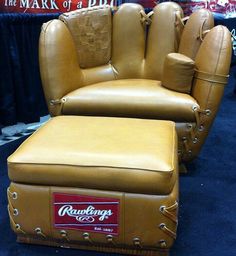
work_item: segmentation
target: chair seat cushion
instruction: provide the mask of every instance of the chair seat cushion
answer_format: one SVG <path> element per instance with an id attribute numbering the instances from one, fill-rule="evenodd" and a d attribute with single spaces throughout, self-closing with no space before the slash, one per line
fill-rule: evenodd
<path id="1" fill-rule="evenodd" d="M 175 123 L 168 121 L 148 120 L 123 118 L 67 116 L 60 116 L 52 119 L 29 138 L 19 147 L 15 153 L 8 158 L 8 169 L 10 180 L 19 183 L 71 187 L 77 187 L 91 189 L 100 189 L 112 191 L 117 191 L 150 194 L 167 194 L 171 192 L 176 181 L 177 163 L 177 144 L 176 140 Z"/>
<path id="2" fill-rule="evenodd" d="M 111 116 L 128 117 L 145 118 L 169 120 L 181 122 L 195 122 L 195 116 L 192 109 L 194 106 L 199 107 L 195 99 L 189 95 L 173 91 L 163 87 L 160 81 L 144 79 L 123 79 L 121 80 L 116 80 L 98 83 L 80 88 L 68 94 L 64 98 L 65 102 L 62 109 L 62 114 L 69 115 L 88 115 Z"/>

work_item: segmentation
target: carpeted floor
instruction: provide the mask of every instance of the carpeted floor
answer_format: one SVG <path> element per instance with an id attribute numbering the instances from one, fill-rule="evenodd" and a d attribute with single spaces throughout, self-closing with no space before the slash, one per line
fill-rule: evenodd
<path id="1" fill-rule="evenodd" d="M 199 158 L 192 163 L 188 165 L 189 173 L 180 177 L 180 206 L 178 236 L 175 244 L 169 256 L 236 256 L 236 96 L 233 92 L 235 84 L 235 78 L 231 76 L 230 82 L 226 89 L 223 102 L 213 127 Z M 65 256 L 81 255 L 98 256 L 114 255 L 92 252 L 88 252 L 68 249 L 54 248 L 39 246 L 16 244 L 14 233 L 10 230 L 6 207 L 7 203 L 6 196 L 6 189 L 9 183 L 7 172 L 6 159 L 22 141 L 23 139 L 13 142 L 0 147 L 0 211 L 0 256 L 29 256 L 27 255 L 37 256 L 41 255 L 48 256 L 58 255 Z"/>

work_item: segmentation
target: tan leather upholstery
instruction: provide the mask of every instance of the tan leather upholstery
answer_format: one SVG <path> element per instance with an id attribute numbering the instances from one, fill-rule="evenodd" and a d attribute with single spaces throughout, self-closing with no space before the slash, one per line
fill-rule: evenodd
<path id="1" fill-rule="evenodd" d="M 83 9 L 72 12 L 68 14 L 64 14 L 60 16 L 69 29 L 74 40 L 78 55 L 79 64 L 81 68 L 87 68 L 99 66 L 108 63 L 111 57 L 111 12 L 109 6 L 105 6 L 104 8 L 99 8 L 87 9 Z"/>
<path id="2" fill-rule="evenodd" d="M 8 159 L 9 175 L 11 181 L 32 184 L 51 185 L 92 188 L 130 192 L 134 193 L 167 194 L 172 190 L 176 178 L 173 174 L 175 167 L 174 165 L 175 161 L 174 156 L 176 139 L 174 122 L 164 121 L 133 119 L 125 119 L 115 118 L 62 116 L 54 118 L 28 139 L 26 143 L 23 143 L 13 155 Z M 128 182 L 135 177 L 132 183 Z M 55 176 L 55 168 L 58 172 Z M 94 174 L 90 174 L 92 169 Z M 171 130 L 172 128 L 172 132 L 165 132 Z"/>
<path id="3" fill-rule="evenodd" d="M 200 46 L 203 38 L 204 38 L 204 31 L 211 30 L 214 26 L 214 21 L 212 13 L 208 10 L 204 9 L 200 9 L 192 14 L 187 22 L 182 35 L 181 38 L 178 52 L 185 55 L 194 60 L 196 56 Z"/>
<path id="4" fill-rule="evenodd" d="M 185 55 L 184 55 L 177 53 L 171 53 L 166 56 L 164 64 L 162 81 L 162 85 L 168 89 L 184 93 L 190 93 L 192 85 L 192 83 L 194 72 L 195 65 L 194 61 Z"/>
<path id="5" fill-rule="evenodd" d="M 177 122 L 181 125 L 183 133 L 179 134 L 179 161 L 189 161 L 198 155 L 217 111 L 227 79 L 230 62 L 231 42 L 228 30 L 221 25 L 213 29 L 214 23 L 213 16 L 208 10 L 202 9 L 193 13 L 184 26 L 183 12 L 180 6 L 172 2 L 165 2 L 158 5 L 153 9 L 153 13 L 145 14 L 142 6 L 130 3 L 121 5 L 116 12 L 112 13 L 109 7 L 80 10 L 62 15 L 59 20 L 53 20 L 43 26 L 39 44 L 41 77 L 49 110 L 52 115 L 92 115 L 146 118 L 170 120 Z M 196 62 L 195 71 L 192 79 L 192 70 L 188 72 L 183 72 L 181 60 L 172 71 L 163 68 L 167 55 L 172 53 L 185 55 L 182 59 L 188 57 Z M 209 71 L 209 67 L 215 67 L 215 62 L 220 67 L 225 67 L 215 73 L 214 69 Z M 84 22 L 85 17 L 88 21 L 85 27 Z M 107 25 L 100 29 L 104 21 Z M 208 91 L 211 95 L 211 99 L 207 97 Z M 98 48 L 97 56 L 93 51 Z M 212 114 L 209 118 L 209 114 L 208 106 Z M 220 81 L 220 90 L 217 82 L 213 81 Z M 206 63 L 203 69 L 202 63 Z M 104 49 L 99 46 L 104 45 Z M 175 75 L 175 70 L 179 73 Z M 210 106 L 207 102 L 211 102 Z"/>
<path id="6" fill-rule="evenodd" d="M 199 104 L 202 110 L 203 109 L 210 111 L 207 113 L 198 112 L 197 128 L 194 130 L 194 134 L 195 138 L 199 141 L 204 141 L 207 135 L 218 110 L 221 99 L 223 95 L 225 85 L 228 77 L 231 58 L 231 45 L 230 41 L 231 39 L 231 35 L 227 28 L 222 26 L 217 26 L 212 29 L 206 36 L 196 57 L 196 66 L 197 70 L 193 85 L 192 94 Z M 194 147 L 191 146 L 193 139 L 189 146 L 192 147 L 193 153 L 194 155 L 200 149 L 201 143 L 195 143 Z M 202 75 L 200 77 L 199 72 Z"/>
<path id="7" fill-rule="evenodd" d="M 141 74 L 143 71 L 143 65 L 145 46 L 145 25 L 141 23 L 141 16 L 140 12 L 143 11 L 143 7 L 139 5 L 135 4 L 123 4 L 113 16 L 113 26 L 112 55 L 111 62 L 113 69 L 114 74 L 116 79 L 131 78 L 141 78 Z"/>
<path id="8" fill-rule="evenodd" d="M 62 114 L 69 115 L 67 114 L 80 115 L 84 114 L 89 115 L 97 115 L 108 116 L 113 115 L 126 117 L 130 117 L 160 119 L 178 121 L 194 121 L 195 119 L 193 108 L 199 106 L 195 99 L 186 94 L 175 92 L 164 88 L 159 81 L 139 79 L 122 79 L 113 81 L 98 83 L 81 88 L 68 94 L 63 97 L 64 101 L 62 112 Z"/>
<path id="9" fill-rule="evenodd" d="M 167 121 L 98 117 L 60 116 L 52 119 L 29 138 L 8 158 L 8 166 L 9 176 L 12 182 L 7 192 L 9 205 L 8 205 L 11 227 L 17 235 L 20 242 L 75 247 L 86 249 L 137 255 L 159 255 L 166 256 L 175 239 L 178 219 L 178 176 L 177 137 L 174 123 Z M 55 226 L 57 213 L 55 205 L 65 205 L 66 208 L 83 202 L 74 200 L 66 201 L 64 196 L 91 196 L 109 203 L 109 200 L 117 200 L 118 208 L 117 207 L 118 230 L 115 235 L 106 230 L 99 232 L 95 230 L 89 231 L 84 231 L 83 224 L 90 225 L 90 222 L 80 222 L 78 218 L 82 215 L 83 221 L 90 215 L 84 209 L 82 213 L 69 212 L 67 217 L 75 216 L 77 220 L 76 225 L 82 224 L 82 228 L 70 227 L 67 221 L 62 223 L 62 227 Z M 95 201 L 90 200 L 84 207 L 97 207 Z M 55 196 L 59 192 L 63 197 L 63 201 L 55 201 Z M 113 210 L 111 217 L 115 214 Z"/>
<path id="10" fill-rule="evenodd" d="M 144 71 L 144 77 L 150 79 L 162 80 L 162 75 L 163 65 L 167 54 L 178 50 L 179 40 L 182 30 L 182 25 L 178 22 L 178 18 L 183 16 L 182 10 L 178 4 L 169 2 L 158 4 L 154 9 L 154 13 L 152 17 L 152 22 L 150 25 L 146 45 L 147 43 L 146 55 L 144 56 L 145 60 Z"/>

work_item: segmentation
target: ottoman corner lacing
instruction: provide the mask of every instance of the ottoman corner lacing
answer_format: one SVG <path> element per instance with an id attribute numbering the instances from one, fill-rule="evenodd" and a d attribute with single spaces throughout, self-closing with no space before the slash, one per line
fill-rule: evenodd
<path id="1" fill-rule="evenodd" d="M 13 216 L 18 216 L 19 214 L 19 210 L 12 205 L 11 198 L 12 200 L 16 200 L 18 199 L 18 195 L 17 192 L 11 192 L 9 186 L 7 190 L 8 205 L 7 207 L 10 220 L 11 224 L 15 227 L 15 229 L 25 235 L 27 233 L 22 229 L 20 224 L 15 222 L 15 219 L 14 221 Z M 37 227 L 33 230 L 37 233 L 36 234 L 41 236 L 45 238 L 46 238 L 46 236 L 42 231 L 40 227 Z M 12 213 L 13 211 L 13 215 L 12 217 Z"/>
<path id="2" fill-rule="evenodd" d="M 165 223 L 161 223 L 159 226 L 160 229 L 163 230 L 163 231 L 174 239 L 176 239 L 176 233 L 172 231 L 172 230 L 167 227 Z"/>
<path id="3" fill-rule="evenodd" d="M 26 233 L 21 227 L 20 224 L 15 222 L 11 213 L 12 211 L 14 216 L 18 216 L 19 214 L 19 210 L 17 208 L 13 207 L 12 202 L 11 204 L 11 199 L 15 200 L 19 197 L 18 196 L 17 192 L 11 192 L 9 187 L 8 186 L 7 192 L 8 204 L 7 208 L 11 224 L 12 224 L 12 227 L 13 225 L 15 229 L 23 234 L 27 234 Z"/>
<path id="4" fill-rule="evenodd" d="M 161 206 L 160 208 L 160 212 L 164 215 L 170 219 L 175 223 L 177 224 L 178 223 L 177 216 L 170 212 L 177 210 L 176 209 L 178 208 L 178 204 L 176 200 L 175 203 L 173 205 L 166 207 L 168 206 Z"/>
<path id="5" fill-rule="evenodd" d="M 172 221 L 173 221 L 177 226 L 178 222 L 177 216 L 172 213 L 172 211 L 174 211 L 178 209 L 178 203 L 176 200 L 175 203 L 173 205 L 169 206 L 161 206 L 160 208 L 160 212 Z M 176 233 L 168 228 L 165 223 L 161 223 L 158 227 L 170 236 L 175 239 L 176 239 Z"/>

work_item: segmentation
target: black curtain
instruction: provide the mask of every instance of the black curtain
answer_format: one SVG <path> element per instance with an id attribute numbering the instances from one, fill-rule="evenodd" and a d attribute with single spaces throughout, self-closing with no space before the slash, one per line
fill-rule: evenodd
<path id="1" fill-rule="evenodd" d="M 46 115 L 48 113 L 42 89 L 39 71 L 38 56 L 38 46 L 39 36 L 42 24 L 47 21 L 58 17 L 58 14 L 46 14 L 41 15 L 29 14 L 0 14 L 0 126 L 12 125 L 18 122 L 23 122 L 28 123 L 38 121 L 40 116 Z"/>

